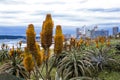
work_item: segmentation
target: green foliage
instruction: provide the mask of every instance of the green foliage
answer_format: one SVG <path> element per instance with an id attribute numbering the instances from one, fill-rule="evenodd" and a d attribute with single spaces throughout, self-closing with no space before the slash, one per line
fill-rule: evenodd
<path id="1" fill-rule="evenodd" d="M 84 59 L 84 55 L 77 50 L 71 50 L 73 51 L 69 51 L 65 57 L 59 62 L 57 68 L 57 72 L 59 73 L 59 77 L 60 76 L 64 79 L 62 80 L 67 80 L 73 78 L 74 77 L 87 76 L 91 76 L 92 74 L 91 70 L 94 69 L 93 65 L 88 61 Z"/>
<path id="2" fill-rule="evenodd" d="M 71 80 L 94 80 L 92 78 L 88 77 L 75 77 L 73 78 L 69 79 Z"/>
<path id="3" fill-rule="evenodd" d="M 0 80 L 9 80 L 7 79 L 12 80 L 24 80 L 24 79 L 16 77 L 16 76 L 8 74 L 9 73 L 4 73 L 0 74 Z"/>
<path id="4" fill-rule="evenodd" d="M 120 51 L 120 44 L 117 44 L 115 48 Z"/>
<path id="5" fill-rule="evenodd" d="M 22 64 L 21 65 L 22 60 L 18 55 L 17 51 L 16 50 L 13 52 L 13 56 L 10 57 L 8 62 L 3 64 L 0 68 L 0 72 L 2 73 L 6 73 L 5 72 L 12 75 L 22 78 L 27 78 L 28 76 Z"/>
<path id="6" fill-rule="evenodd" d="M 9 59 L 8 50 L 8 46 L 7 45 L 3 43 L 1 46 L 0 55 L 0 62 L 2 62 L 8 59 Z"/>
<path id="7" fill-rule="evenodd" d="M 87 59 L 89 59 L 91 63 L 95 66 L 96 66 L 97 72 L 99 70 L 103 70 L 103 67 L 110 66 L 109 63 L 113 62 L 111 63 L 117 63 L 117 61 L 112 57 L 116 54 L 112 53 L 114 52 L 111 47 L 100 47 L 102 48 L 97 48 L 90 50 L 86 50 L 85 55 L 86 53 Z"/>
<path id="8" fill-rule="evenodd" d="M 110 71 L 112 72 L 108 71 L 104 70 L 105 71 L 100 72 L 98 76 L 101 80 L 119 80 L 120 78 L 120 72 Z"/>

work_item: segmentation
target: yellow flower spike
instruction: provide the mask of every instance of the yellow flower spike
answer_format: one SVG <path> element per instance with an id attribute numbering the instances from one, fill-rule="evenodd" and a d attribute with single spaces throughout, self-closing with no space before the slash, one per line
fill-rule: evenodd
<path id="1" fill-rule="evenodd" d="M 99 43 L 98 45 L 99 41 L 97 37 L 95 40 L 96 46 L 96 48 L 99 48 Z"/>
<path id="2" fill-rule="evenodd" d="M 83 43 L 83 39 L 81 38 L 79 41 L 80 45 L 81 44 Z"/>
<path id="3" fill-rule="evenodd" d="M 96 44 L 96 48 L 99 48 L 99 46 L 97 42 Z"/>
<path id="4" fill-rule="evenodd" d="M 39 52 L 40 50 L 40 46 L 36 41 L 36 47 Z"/>
<path id="5" fill-rule="evenodd" d="M 76 47 L 79 48 L 79 41 L 76 41 Z"/>
<path id="6" fill-rule="evenodd" d="M 110 47 L 110 39 L 108 39 L 107 42 L 107 46 Z"/>
<path id="7" fill-rule="evenodd" d="M 9 55 L 12 56 L 14 55 L 14 50 L 15 52 L 14 47 L 13 45 L 12 49 L 10 49 Z"/>
<path id="8" fill-rule="evenodd" d="M 32 59 L 32 54 L 29 54 L 25 56 L 23 60 L 23 64 L 25 68 L 29 73 L 33 70 L 34 66 L 33 57 Z"/>
<path id="9" fill-rule="evenodd" d="M 100 38 L 99 36 L 99 42 L 102 44 L 104 44 L 105 40 L 105 37 L 101 36 Z"/>
<path id="10" fill-rule="evenodd" d="M 38 43 L 36 43 L 36 51 L 33 52 L 36 52 L 35 56 L 36 62 L 37 60 L 37 65 L 40 66 L 42 64 L 43 60 L 43 55 L 41 51 L 40 52 L 40 47 Z"/>
<path id="11" fill-rule="evenodd" d="M 48 20 L 52 21 L 52 19 L 51 14 L 47 14 L 46 17 L 45 21 L 50 21 Z"/>
<path id="12" fill-rule="evenodd" d="M 35 42 L 36 37 L 36 33 L 35 33 L 33 24 L 29 24 L 28 27 L 27 31 L 26 32 L 27 38 L 26 36 L 27 41 L 27 45 L 28 51 L 31 51 L 29 52 L 33 53 L 35 46 L 34 48 L 35 44 L 36 40 Z"/>
<path id="13" fill-rule="evenodd" d="M 41 42 L 42 46 L 45 50 L 49 48 L 51 46 L 52 42 L 53 26 L 53 22 L 52 19 L 51 14 L 47 14 L 45 21 L 44 21 L 42 26 L 42 30 L 40 34 L 41 38 Z"/>
<path id="14" fill-rule="evenodd" d="M 22 54 L 22 51 L 21 50 L 17 48 L 16 53 L 17 51 L 18 56 Z"/>
<path id="15" fill-rule="evenodd" d="M 37 65 L 40 66 L 43 62 L 43 57 L 44 57 L 42 52 L 38 52 L 38 53 L 36 57 Z"/>
<path id="16" fill-rule="evenodd" d="M 56 28 L 56 33 L 54 39 L 55 44 L 54 45 L 54 51 L 56 55 L 58 55 L 62 52 L 63 46 L 63 42 L 64 38 L 63 40 L 64 36 L 63 38 L 62 30 L 60 25 L 57 25 Z"/>
<path id="17" fill-rule="evenodd" d="M 75 38 L 71 38 L 70 43 L 72 47 L 75 47 L 76 39 Z"/>
<path id="18" fill-rule="evenodd" d="M 62 33 L 61 25 L 57 25 L 56 28 L 56 34 L 54 35 L 61 35 Z"/>
<path id="19" fill-rule="evenodd" d="M 86 46 L 89 46 L 89 41 L 87 41 L 89 40 L 85 41 Z"/>

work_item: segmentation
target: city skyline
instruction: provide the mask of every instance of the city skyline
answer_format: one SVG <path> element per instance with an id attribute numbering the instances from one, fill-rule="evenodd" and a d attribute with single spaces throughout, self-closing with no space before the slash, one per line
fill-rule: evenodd
<path id="1" fill-rule="evenodd" d="M 58 25 L 59 24 L 61 25 L 63 29 L 66 28 L 74 28 L 81 27 L 84 25 L 88 26 L 89 27 L 93 26 L 98 25 L 100 29 L 104 28 L 105 27 L 110 28 L 108 27 L 120 26 L 120 15 L 117 14 L 120 14 L 120 1 L 118 0 L 80 0 L 71 0 L 67 1 L 55 0 L 47 0 L 43 1 L 37 0 L 0 0 L 0 27 L 8 27 L 10 26 L 15 27 L 19 26 L 23 27 L 27 27 L 30 23 L 34 24 L 35 27 L 41 27 L 47 13 L 51 13 L 53 21 L 54 21 L 54 26 Z"/>

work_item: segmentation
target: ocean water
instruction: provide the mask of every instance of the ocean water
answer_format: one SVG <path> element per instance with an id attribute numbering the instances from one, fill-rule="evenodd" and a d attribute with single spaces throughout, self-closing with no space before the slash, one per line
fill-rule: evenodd
<path id="1" fill-rule="evenodd" d="M 3 27 L 5 26 L 1 27 L 0 25 L 0 35 L 13 35 L 17 36 L 15 35 L 21 36 L 25 36 L 26 35 L 26 31 L 27 27 L 22 27 L 18 26 L 14 27 L 16 26 L 12 27 Z M 77 30 L 74 28 L 69 28 L 63 27 L 64 29 L 63 30 L 63 34 L 76 34 L 75 31 Z M 40 36 L 41 28 L 42 27 L 35 27 L 36 36 Z M 54 26 L 53 33 L 54 35 L 55 32 L 55 28 Z"/>
<path id="2" fill-rule="evenodd" d="M 14 46 L 16 49 L 18 45 L 19 40 L 20 41 L 22 40 L 20 39 L 0 39 L 0 49 L 1 51 L 1 46 L 3 43 L 7 45 L 8 45 L 9 48 L 12 48 Z M 22 46 L 20 47 L 24 48 L 26 45 L 26 43 L 22 43 Z"/>
<path id="3" fill-rule="evenodd" d="M 9 49 L 11 49 L 14 45 L 14 48 L 17 48 L 18 44 L 22 39 L 0 39 L 0 49 L 1 51 L 1 46 L 3 43 L 7 45 L 8 45 Z M 23 50 L 25 46 L 26 48 L 27 44 L 25 43 L 26 42 L 22 43 L 21 47 Z M 50 47 L 50 49 L 53 49 L 54 48 L 54 44 L 53 43 Z M 41 46 L 40 42 L 38 42 L 40 46 Z M 41 49 L 43 48 L 41 47 L 40 47 Z"/>
<path id="4" fill-rule="evenodd" d="M 19 26 L 13 26 L 15 27 L 7 26 L 9 27 L 4 26 L 0 26 L 0 35 L 8 35 L 21 36 L 26 36 L 26 31 L 27 27 Z M 21 39 L 0 39 L 0 47 L 3 43 L 7 44 L 10 48 L 13 46 L 15 46 L 15 48 L 17 44 L 20 40 L 21 42 Z M 69 27 L 64 27 L 66 26 L 62 27 L 63 33 L 64 34 L 70 34 L 75 35 L 76 33 L 76 27 L 73 28 Z M 35 27 L 36 36 L 40 36 L 41 27 Z M 109 30 L 109 34 L 112 34 L 112 28 L 107 28 L 109 27 L 105 28 L 105 29 Z M 22 44 L 22 47 L 25 47 L 26 45 L 26 43 Z M 55 28 L 54 26 L 53 35 L 55 32 Z M 53 45 L 50 47 L 53 48 Z"/>

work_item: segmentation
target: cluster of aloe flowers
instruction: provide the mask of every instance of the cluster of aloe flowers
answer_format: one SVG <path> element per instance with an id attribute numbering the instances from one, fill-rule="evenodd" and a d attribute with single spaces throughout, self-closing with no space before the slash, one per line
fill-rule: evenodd
<path id="1" fill-rule="evenodd" d="M 21 48 L 22 42 L 19 42 L 19 47 L 15 48 L 14 47 L 14 46 L 9 50 L 7 45 L 3 44 L 1 48 L 2 48 L 2 52 L 0 55 L 0 61 L 2 61 L 6 60 L 8 62 L 7 63 L 3 65 L 0 69 L 1 72 L 4 72 L 9 73 L 16 76 L 20 78 L 27 79 L 35 78 L 35 80 L 43 79 L 44 80 L 49 80 L 53 79 L 51 76 L 51 72 L 54 67 L 56 71 L 56 79 L 60 79 L 67 80 L 72 79 L 70 80 L 83 79 L 92 80 L 92 78 L 96 72 L 98 72 L 106 68 L 111 68 L 111 64 L 108 63 L 113 63 L 117 64 L 117 71 L 119 67 L 120 69 L 120 63 L 112 56 L 116 56 L 115 53 L 115 47 L 111 45 L 111 40 L 108 38 L 101 36 L 94 39 L 89 38 L 89 37 L 77 39 L 73 37 L 69 39 L 69 40 L 69 44 L 67 43 L 68 41 L 67 39 L 65 39 L 63 34 L 61 25 L 56 25 L 55 35 L 53 37 L 53 30 L 54 24 L 52 19 L 51 14 L 47 14 L 46 17 L 45 21 L 43 21 L 41 33 L 40 31 L 40 42 L 39 44 L 36 40 L 36 33 L 34 29 L 34 25 L 33 24 L 29 24 L 27 29 L 26 32 L 26 37 L 27 45 L 24 49 L 24 50 Z M 54 43 L 54 48 L 53 50 L 54 54 L 51 54 L 51 50 L 50 48 L 53 43 Z M 43 69 L 45 73 L 43 75 Z"/>

